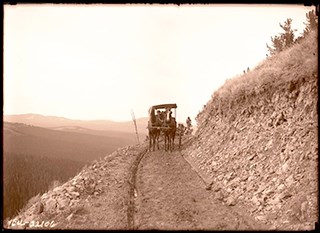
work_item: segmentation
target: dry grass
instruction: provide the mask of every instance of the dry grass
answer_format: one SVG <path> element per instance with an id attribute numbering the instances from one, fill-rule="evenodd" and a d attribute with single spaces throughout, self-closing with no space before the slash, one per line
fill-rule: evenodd
<path id="1" fill-rule="evenodd" d="M 318 73 L 318 43 L 317 32 L 313 32 L 301 42 L 286 50 L 276 55 L 267 58 L 251 71 L 248 73 L 226 80 L 223 86 L 218 89 L 212 96 L 213 99 L 217 98 L 228 102 L 240 97 L 243 95 L 247 96 L 253 94 L 257 94 L 262 90 L 258 90 L 264 85 L 267 85 L 268 87 L 285 83 L 304 77 L 307 79 Z"/>
<path id="2" fill-rule="evenodd" d="M 199 126 L 203 123 L 206 124 L 207 120 L 209 120 L 208 116 L 217 113 L 225 115 L 227 111 L 232 109 L 237 105 L 243 105 L 247 100 L 251 100 L 254 98 L 258 98 L 263 93 L 267 91 L 271 97 L 275 91 L 290 89 L 291 85 L 295 86 L 295 83 L 308 81 L 311 79 L 316 79 L 318 76 L 318 39 L 317 32 L 312 32 L 304 39 L 290 48 L 274 56 L 268 57 L 264 60 L 248 73 L 236 76 L 234 78 L 226 80 L 224 84 L 218 90 L 213 93 L 211 98 L 197 116 L 196 119 Z"/>

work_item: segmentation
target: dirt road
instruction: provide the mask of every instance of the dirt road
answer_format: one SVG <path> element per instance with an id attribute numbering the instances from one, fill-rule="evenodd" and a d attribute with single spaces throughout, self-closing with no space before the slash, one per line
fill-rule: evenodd
<path id="1" fill-rule="evenodd" d="M 177 149 L 173 152 L 165 152 L 163 149 L 146 153 L 147 144 L 121 149 L 92 164 L 62 187 L 58 187 L 59 191 L 51 191 L 48 195 L 53 202 L 55 197 L 63 197 L 68 194 L 68 190 L 75 190 L 81 180 L 91 180 L 96 182 L 95 190 L 101 191 L 88 194 L 82 192 L 73 202 L 77 203 L 53 216 L 47 211 L 42 212 L 38 217 L 34 214 L 36 209 L 32 208 L 19 218 L 26 220 L 30 219 L 49 220 L 55 222 L 53 229 L 85 229 L 124 230 L 139 229 L 174 230 L 260 230 L 269 229 L 269 226 L 261 225 L 245 212 L 249 209 L 239 203 L 233 206 L 226 205 L 215 196 L 214 185 L 208 190 L 206 185 L 185 159 L 183 154 Z"/>
<path id="2" fill-rule="evenodd" d="M 139 165 L 136 177 L 135 205 L 134 224 L 135 229 L 183 230 L 253 230 L 268 229 L 268 226 L 261 225 L 247 215 L 244 208 L 240 206 L 229 206 L 225 205 L 214 197 L 214 191 L 206 189 L 206 185 L 198 175 L 186 161 L 181 153 L 177 151 L 171 153 L 162 150 L 148 153 L 144 156 Z"/>

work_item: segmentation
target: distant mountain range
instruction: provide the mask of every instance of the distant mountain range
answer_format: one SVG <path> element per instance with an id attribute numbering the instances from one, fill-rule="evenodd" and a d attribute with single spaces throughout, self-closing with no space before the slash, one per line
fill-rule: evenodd
<path id="1" fill-rule="evenodd" d="M 74 129 L 66 128 L 61 128 L 57 130 L 34 126 L 23 124 L 25 123 L 16 123 L 4 122 L 3 127 L 3 150 L 10 153 L 25 154 L 55 158 L 63 158 L 77 161 L 88 162 L 111 153 L 120 147 L 137 144 L 137 139 L 135 133 L 120 132 L 114 131 L 104 131 L 90 130 L 83 128 L 76 127 L 74 131 L 83 131 L 81 132 L 72 132 L 67 130 L 72 130 Z"/>
<path id="2" fill-rule="evenodd" d="M 3 121 L 10 122 L 23 123 L 29 125 L 37 126 L 47 128 L 59 130 L 77 132 L 88 132 L 96 134 L 105 134 L 102 132 L 95 132 L 89 130 L 109 131 L 113 131 L 131 133 L 135 133 L 135 127 L 133 121 L 118 122 L 114 121 L 106 120 L 78 120 L 70 119 L 62 117 L 50 116 L 46 116 L 38 114 L 22 114 L 18 115 L 3 115 Z M 139 135 L 139 137 L 141 133 L 143 139 L 147 133 L 147 127 L 148 117 L 136 119 L 137 128 Z"/>
<path id="3" fill-rule="evenodd" d="M 12 153 L 21 153 L 42 156 L 64 158 L 77 161 L 88 162 L 92 160 L 106 155 L 121 147 L 138 143 L 135 127 L 133 121 L 122 122 L 118 122 L 107 120 L 86 121 L 82 120 L 74 120 L 61 117 L 49 116 L 45 116 L 37 114 L 23 114 L 19 115 L 3 115 L 3 147 L 4 151 Z M 139 141 L 143 142 L 147 134 L 147 118 L 141 118 L 136 120 L 139 137 Z"/>

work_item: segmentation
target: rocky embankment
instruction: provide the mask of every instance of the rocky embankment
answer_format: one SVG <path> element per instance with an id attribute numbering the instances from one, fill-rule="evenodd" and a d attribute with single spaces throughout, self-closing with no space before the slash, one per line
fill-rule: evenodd
<path id="1" fill-rule="evenodd" d="M 5 222 L 5 228 L 20 229 L 94 229 L 124 229 L 128 228 L 128 218 L 127 213 L 130 197 L 130 182 L 132 179 L 131 168 L 140 155 L 145 151 L 144 146 L 130 146 L 121 148 L 99 160 L 93 161 L 90 165 L 83 168 L 81 172 L 67 182 L 60 186 L 56 187 L 41 195 L 32 198 L 16 217 Z"/>
<path id="2" fill-rule="evenodd" d="M 239 82 L 250 84 L 254 78 L 265 78 L 250 89 L 239 88 L 233 92 L 226 93 L 234 80 L 231 80 L 228 87 L 223 87 L 215 93 L 203 110 L 197 117 L 198 127 L 193 144 L 184 151 L 185 157 L 193 166 L 208 184 L 208 188 L 215 192 L 216 198 L 222 200 L 228 205 L 236 205 L 241 202 L 249 206 L 252 215 L 258 220 L 272 225 L 271 229 L 288 230 L 298 230 L 313 229 L 318 218 L 318 100 L 317 37 L 314 33 L 302 43 L 268 60 L 242 78 Z"/>

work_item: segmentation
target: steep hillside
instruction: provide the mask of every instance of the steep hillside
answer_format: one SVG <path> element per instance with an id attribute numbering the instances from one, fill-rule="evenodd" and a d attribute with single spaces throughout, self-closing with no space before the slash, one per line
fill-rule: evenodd
<path id="1" fill-rule="evenodd" d="M 106 155 L 101 159 L 93 161 L 89 165 L 84 167 L 78 174 L 63 184 L 52 188 L 47 192 L 43 194 L 39 194 L 30 199 L 28 203 L 24 206 L 14 218 L 9 218 L 4 221 L 4 227 L 17 229 L 26 228 L 37 229 L 41 228 L 48 229 L 54 228 L 59 229 L 94 229 L 98 228 L 102 229 L 127 228 L 127 207 L 129 204 L 130 190 L 132 179 L 131 168 L 139 156 L 145 149 L 146 144 L 139 146 L 129 146 L 118 149 L 112 153 Z M 89 212 L 95 216 L 92 220 L 86 216 Z"/>
<path id="2" fill-rule="evenodd" d="M 318 51 L 317 34 L 313 33 L 299 44 L 275 56 L 268 58 L 252 71 L 242 76 L 229 80 L 217 91 L 213 95 L 211 99 L 197 117 L 198 127 L 193 143 L 184 153 L 189 154 L 186 158 L 211 187 L 216 196 L 230 205 L 236 205 L 241 202 L 246 203 L 251 206 L 251 213 L 257 220 L 267 223 L 273 224 L 273 229 L 307 229 L 312 226 L 318 221 L 318 88 Z"/>

